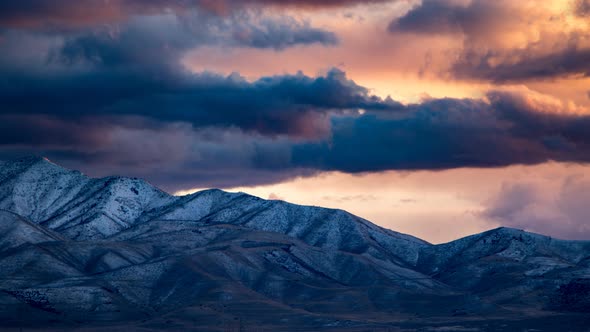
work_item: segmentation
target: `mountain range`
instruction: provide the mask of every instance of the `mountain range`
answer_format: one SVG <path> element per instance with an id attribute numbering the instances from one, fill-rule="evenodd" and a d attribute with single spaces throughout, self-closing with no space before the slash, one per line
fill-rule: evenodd
<path id="1" fill-rule="evenodd" d="M 439 245 L 381 227 L 342 210 L 305 206 L 212 189 L 181 197 L 169 195 L 141 179 L 121 177 L 91 178 L 38 157 L 28 157 L 0 163 L 0 329 L 62 330 L 67 329 L 99 330 L 250 331 L 528 331 L 590 331 L 590 241 L 568 241 L 508 228 L 500 228 Z"/>

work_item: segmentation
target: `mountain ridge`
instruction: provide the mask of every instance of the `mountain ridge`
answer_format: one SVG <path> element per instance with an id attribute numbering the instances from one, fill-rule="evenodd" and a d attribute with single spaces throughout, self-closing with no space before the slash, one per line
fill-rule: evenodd
<path id="1" fill-rule="evenodd" d="M 224 322 L 240 317 L 254 324 L 287 331 L 295 326 L 306 326 L 305 330 L 339 330 L 403 325 L 409 320 L 419 327 L 423 324 L 489 324 L 499 317 L 517 322 L 527 319 L 566 319 L 585 323 L 586 298 L 590 293 L 590 241 L 567 241 L 503 227 L 435 246 L 415 237 L 383 228 L 343 210 L 298 205 L 280 201 L 266 200 L 243 193 L 228 193 L 218 189 L 211 189 L 180 197 L 172 196 L 139 179 L 122 177 L 90 178 L 79 172 L 65 169 L 42 158 L 22 158 L 0 163 L 0 268 L 0 316 L 9 326 L 55 324 L 57 330 L 66 326 L 102 325 L 147 324 L 149 329 L 160 330 L 163 317 L 177 325 L 179 330 L 189 328 L 196 316 L 206 330 L 224 330 Z M 18 316 L 19 312 L 35 309 L 38 315 L 32 323 L 29 316 Z"/>

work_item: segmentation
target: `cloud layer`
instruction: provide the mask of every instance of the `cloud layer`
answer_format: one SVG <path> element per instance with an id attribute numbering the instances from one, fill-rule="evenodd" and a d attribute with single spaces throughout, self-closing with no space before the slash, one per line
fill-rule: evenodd
<path id="1" fill-rule="evenodd" d="M 275 7 L 315 8 L 352 6 L 361 4 L 382 3 L 391 0 L 151 0 L 147 1 L 135 0 L 82 0 L 78 1 L 58 0 L 24 0 L 22 1 L 3 1 L 0 5 L 0 27 L 8 27 L 30 29 L 48 28 L 75 29 L 86 26 L 107 23 L 123 22 L 133 16 L 171 14 L 169 13 L 184 14 L 191 11 L 204 11 L 210 14 L 221 15 L 230 15 L 240 10 L 256 8 Z"/>
<path id="2" fill-rule="evenodd" d="M 332 69 L 325 76 L 309 77 L 302 74 L 268 77 L 252 82 L 236 77 L 183 74 L 188 82 L 160 85 L 151 81 L 136 83 L 127 76 L 96 82 L 89 86 L 75 86 L 75 82 L 93 82 L 90 78 L 52 83 L 51 93 L 25 96 L 10 94 L 1 98 L 5 126 L 0 145 L 14 149 L 24 146 L 60 158 L 113 164 L 96 166 L 111 170 L 118 167 L 130 174 L 138 166 L 177 164 L 175 179 L 169 179 L 168 187 L 177 189 L 214 184 L 218 181 L 229 187 L 253 183 L 253 176 L 228 176 L 234 174 L 262 173 L 261 178 L 276 179 L 322 171 L 365 172 L 391 170 L 430 170 L 466 167 L 496 167 L 517 164 L 537 164 L 552 160 L 570 162 L 590 162 L 590 116 L 549 97 L 525 89 L 489 91 L 485 99 L 431 99 L 408 105 L 370 95 L 367 89 L 346 78 L 342 71 Z M 100 87 L 106 82 L 123 82 L 99 95 L 83 93 Z M 206 183 L 192 173 L 209 174 Z M 131 90 L 124 94 L 117 94 L 124 87 Z M 208 172 L 215 168 L 217 177 Z M 73 93 L 80 99 L 70 99 Z"/>
<path id="3" fill-rule="evenodd" d="M 304 165 L 325 170 L 340 170 L 350 172 L 379 171 L 390 169 L 415 170 L 420 169 L 443 169 L 461 167 L 495 167 L 516 164 L 535 164 L 550 160 L 584 162 L 590 161 L 590 136 L 585 129 L 590 125 L 590 116 L 575 114 L 563 109 L 558 113 L 555 104 L 541 96 L 521 91 L 490 91 L 487 95 L 487 100 L 459 99 L 436 99 L 406 106 L 402 115 L 396 114 L 369 114 L 354 118 L 337 118 L 333 120 L 333 132 L 331 140 L 321 144 L 309 144 L 296 147 L 295 159 Z"/>
<path id="4" fill-rule="evenodd" d="M 414 34 L 417 38 L 432 36 L 446 36 L 463 39 L 462 49 L 454 50 L 449 73 L 453 78 L 489 81 L 497 83 L 526 81 L 590 75 L 590 46 L 589 27 L 586 21 L 588 5 L 587 1 L 548 1 L 544 6 L 534 0 L 513 1 L 505 0 L 494 1 L 480 0 L 467 1 L 449 0 L 424 0 L 405 14 L 393 20 L 388 28 L 391 33 Z"/>
<path id="5" fill-rule="evenodd" d="M 517 164 L 536 164 L 551 160 L 578 162 L 590 162 L 590 116 L 575 107 L 523 88 L 490 90 L 482 99 L 430 98 L 418 103 L 406 104 L 373 95 L 369 89 L 349 79 L 344 71 L 335 68 L 313 78 L 302 73 L 268 76 L 249 81 L 236 73 L 226 76 L 208 72 L 192 73 L 181 65 L 186 52 L 202 45 L 280 50 L 296 45 L 317 43 L 329 47 L 339 43 L 334 33 L 311 27 L 309 22 L 289 17 L 268 16 L 247 10 L 219 15 L 197 10 L 179 14 L 165 11 L 177 5 L 184 8 L 189 3 L 153 1 L 146 5 L 131 1 L 116 1 L 111 4 L 120 12 L 138 14 L 113 25 L 81 27 L 33 32 L 27 28 L 2 30 L 0 69 L 0 114 L 3 121 L 0 142 L 7 156 L 28 152 L 41 153 L 76 164 L 89 163 L 105 172 L 141 175 L 173 190 L 201 186 L 233 186 L 276 181 L 299 175 L 334 170 L 354 173 L 391 170 L 433 170 L 466 167 L 496 167 Z M 474 1 L 465 6 L 439 0 L 430 0 L 413 9 L 390 26 L 390 30 L 418 33 L 467 33 L 474 44 L 492 20 L 485 16 L 505 10 L 505 3 L 492 4 Z M 45 11 L 61 12 L 59 7 L 45 7 L 37 0 L 41 17 L 53 17 Z M 507 67 L 504 74 L 499 63 L 490 73 L 497 75 L 519 74 Z M 290 2 L 289 5 L 311 5 L 306 2 Z M 435 12 L 439 13 L 437 21 L 430 22 Z M 524 64 L 519 64 L 520 71 L 528 70 Z M 476 68 L 463 65 L 462 71 Z M 59 3 L 74 12 L 79 10 Z M 540 64 L 547 71 L 552 67 Z M 321 5 L 336 5 L 328 1 Z"/>
<path id="6" fill-rule="evenodd" d="M 370 89 L 350 79 L 342 69 L 330 69 L 313 77 L 302 73 L 269 75 L 247 80 L 238 73 L 222 75 L 205 71 L 193 73 L 182 65 L 186 53 L 204 46 L 225 49 L 258 49 L 279 54 L 290 48 L 314 44 L 323 47 L 338 47 L 342 41 L 339 35 L 276 7 L 309 9 L 343 7 L 387 1 L 136 1 L 128 0 L 79 2 L 30 0 L 3 4 L 0 38 L 0 107 L 1 129 L 0 142 L 6 156 L 35 151 L 76 163 L 103 163 L 96 168 L 129 174 L 141 167 L 144 177 L 155 178 L 169 188 L 179 189 L 220 182 L 226 185 L 274 181 L 298 175 L 333 170 L 355 173 L 390 170 L 434 170 L 465 167 L 496 167 L 517 164 L 536 164 L 551 160 L 588 163 L 590 155 L 589 115 L 585 109 L 523 88 L 491 88 L 480 98 L 429 98 L 410 104 L 374 95 Z M 587 36 L 574 26 L 551 33 L 552 23 L 534 23 L 539 40 L 535 43 L 526 28 L 524 39 L 516 30 L 528 25 L 525 13 L 535 19 L 546 18 L 548 11 L 535 9 L 531 2 L 491 1 L 425 0 L 390 23 L 388 33 L 421 36 L 462 36 L 462 48 L 449 68 L 454 77 L 500 82 L 587 74 Z M 569 8 L 578 17 L 585 15 L 585 1 Z M 168 177 L 148 171 L 158 170 L 167 163 L 172 163 Z M 515 49 L 513 38 L 522 44 Z"/>

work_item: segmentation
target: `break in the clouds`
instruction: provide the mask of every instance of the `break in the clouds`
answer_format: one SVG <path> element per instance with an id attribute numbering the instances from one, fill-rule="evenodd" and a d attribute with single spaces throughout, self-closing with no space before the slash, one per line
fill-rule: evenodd
<path id="1" fill-rule="evenodd" d="M 491 81 L 496 83 L 525 81 L 590 75 L 590 41 L 586 19 L 588 4 L 585 0 L 549 2 L 544 6 L 540 6 L 538 1 L 517 1 L 501 0 L 497 1 L 477 0 L 469 1 L 447 0 L 425 0 L 403 15 L 394 19 L 387 29 L 392 33 L 412 34 L 418 38 L 432 36 L 448 36 L 454 38 L 462 38 L 463 48 L 450 51 L 455 59 L 450 66 L 449 73 L 453 78 Z"/>

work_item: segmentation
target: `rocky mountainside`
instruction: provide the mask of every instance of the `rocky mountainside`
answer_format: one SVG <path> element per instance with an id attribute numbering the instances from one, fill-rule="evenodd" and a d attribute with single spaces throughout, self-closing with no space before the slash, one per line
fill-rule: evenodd
<path id="1" fill-rule="evenodd" d="M 569 284 L 590 281 L 590 241 L 567 241 L 555 239 L 545 236 L 508 228 L 499 228 L 484 233 L 475 235 L 444 244 L 423 249 L 416 267 L 419 270 L 450 286 L 468 291 L 495 304 L 500 304 L 506 307 L 518 307 L 529 310 L 542 310 L 551 307 L 555 309 L 571 310 L 579 304 L 571 303 L 561 303 L 551 291 Z M 590 306 L 581 311 L 590 312 Z M 590 299 L 590 292 L 585 295 Z"/>
<path id="2" fill-rule="evenodd" d="M 42 158 L 31 157 L 0 163 L 0 328 L 26 327 L 58 330 L 75 327 L 120 329 L 229 331 L 236 330 L 319 330 L 416 329 L 457 327 L 475 330 L 484 326 L 511 331 L 524 326 L 552 327 L 567 321 L 572 330 L 581 330 L 590 324 L 590 242 L 558 240 L 513 229 L 501 228 L 441 245 L 433 245 L 411 236 L 384 229 L 345 211 L 295 205 L 280 201 L 268 201 L 245 194 L 208 190 L 181 197 L 172 196 L 139 179 L 116 177 L 92 179 L 79 172 L 67 170 Z"/>

